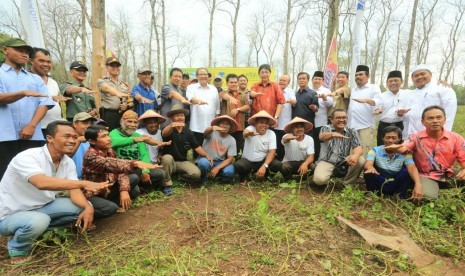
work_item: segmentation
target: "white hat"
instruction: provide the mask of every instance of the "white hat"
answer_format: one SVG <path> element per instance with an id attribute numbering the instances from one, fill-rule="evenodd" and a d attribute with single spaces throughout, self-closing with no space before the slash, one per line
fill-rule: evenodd
<path id="1" fill-rule="evenodd" d="M 427 71 L 431 72 L 431 67 L 428 65 L 424 64 L 420 64 L 418 65 L 417 65 L 414 67 L 413 68 L 411 72 L 412 72 L 412 75 L 415 71 L 422 70 L 429 70 Z"/>

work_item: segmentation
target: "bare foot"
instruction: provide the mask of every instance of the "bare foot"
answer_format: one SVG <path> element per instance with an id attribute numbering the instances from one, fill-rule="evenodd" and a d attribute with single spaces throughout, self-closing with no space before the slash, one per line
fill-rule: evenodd
<path id="1" fill-rule="evenodd" d="M 29 262 L 29 257 L 27 256 L 17 256 L 15 257 L 11 257 L 10 259 L 10 263 L 13 265 L 18 265 L 26 263 L 28 260 Z"/>

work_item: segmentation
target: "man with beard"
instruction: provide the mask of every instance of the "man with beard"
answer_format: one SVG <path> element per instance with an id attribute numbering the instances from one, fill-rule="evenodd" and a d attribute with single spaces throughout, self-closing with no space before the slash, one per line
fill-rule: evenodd
<path id="1" fill-rule="evenodd" d="M 296 117 L 285 126 L 284 131 L 288 134 L 285 134 L 280 142 L 284 145 L 285 153 L 282 163 L 281 172 L 285 180 L 290 179 L 291 175 L 296 173 L 304 177 L 310 170 L 310 166 L 314 161 L 314 142 L 312 137 L 304 134 L 309 132 L 314 127 L 311 123 L 301 118 Z"/>
<path id="2" fill-rule="evenodd" d="M 247 185 L 250 172 L 256 172 L 257 179 L 263 179 L 269 174 L 268 170 L 275 172 L 279 171 L 281 167 L 281 163 L 275 159 L 276 147 L 276 136 L 274 132 L 268 128 L 277 125 L 277 120 L 265 111 L 260 111 L 249 119 L 250 126 L 245 129 L 243 133 L 245 141 L 244 152 L 241 158 L 234 163 L 234 168 L 239 176 L 241 185 Z"/>
<path id="3" fill-rule="evenodd" d="M 0 178 L 2 177 L 8 165 L 13 157 L 20 152 L 29 148 L 42 146 L 44 143 L 44 137 L 40 126 L 40 122 L 49 108 L 55 106 L 54 102 L 48 98 L 48 93 L 46 85 L 40 77 L 27 71 L 23 68 L 26 63 L 34 53 L 32 48 L 19 38 L 13 38 L 3 43 L 2 50 L 5 55 L 5 60 L 0 69 L 0 119 L 2 131 L 0 133 L 0 150 L 2 158 L 0 158 Z"/>
<path id="4" fill-rule="evenodd" d="M 166 175 L 164 184 L 168 193 L 172 193 L 172 178 L 173 173 L 179 173 L 181 177 L 189 181 L 199 181 L 200 179 L 201 173 L 198 167 L 187 160 L 187 154 L 188 150 L 192 149 L 202 157 L 204 157 L 213 165 L 213 159 L 200 145 L 196 139 L 192 131 L 185 126 L 185 116 L 190 112 L 186 109 L 184 109 L 182 105 L 178 104 L 173 106 L 171 111 L 167 113 L 167 116 L 171 118 L 171 123 L 163 129 L 162 134 L 164 141 L 172 141 L 171 145 L 163 148 L 163 155 L 161 159 L 161 164 Z M 207 76 L 205 73 L 205 80 Z"/>
<path id="5" fill-rule="evenodd" d="M 238 126 L 234 119 L 227 115 L 222 115 L 212 120 L 211 126 L 206 129 L 204 133 L 205 138 L 202 146 L 206 153 L 213 158 L 213 163 L 205 157 L 202 157 L 197 160 L 197 165 L 201 172 L 201 186 L 205 185 L 207 181 L 207 176 L 209 175 L 213 178 L 219 176 L 225 179 L 232 179 L 234 176 L 234 167 L 232 163 L 237 154 L 236 143 L 235 139 L 228 133 L 233 133 L 237 130 Z"/>
<path id="6" fill-rule="evenodd" d="M 154 145 L 146 144 L 147 149 L 149 154 L 151 163 L 154 164 L 159 164 L 161 156 L 159 153 L 161 147 L 170 145 L 172 142 L 163 142 L 163 140 L 159 126 L 167 120 L 164 117 L 152 110 L 147 110 L 139 119 L 139 124 L 146 127 L 137 129 L 136 132 L 144 136 L 150 137 L 159 144 Z"/>
<path id="7" fill-rule="evenodd" d="M 138 161 L 142 161 L 149 164 L 151 163 L 150 158 L 145 143 L 156 145 L 158 143 L 147 136 L 143 136 L 136 132 L 138 125 L 138 115 L 133 111 L 129 110 L 124 113 L 120 122 L 121 128 L 114 129 L 110 133 L 110 137 L 112 141 L 113 147 L 119 158 L 122 159 Z M 141 170 L 139 169 L 134 173 L 129 175 L 130 182 L 138 182 L 139 186 L 144 185 L 147 187 L 152 186 L 160 185 L 165 195 L 169 195 L 164 191 L 163 186 L 165 174 L 163 170 L 159 169 L 145 169 Z"/>
<path id="8" fill-rule="evenodd" d="M 161 103 L 160 114 L 166 118 L 166 115 L 172 108 L 175 104 L 184 104 L 184 106 L 188 106 L 192 103 L 188 101 L 183 94 L 180 88 L 180 85 L 183 80 L 183 74 L 181 69 L 177 68 L 172 68 L 170 71 L 170 83 L 163 85 L 161 92 Z M 168 117 L 167 120 L 162 124 L 162 128 L 171 123 L 170 119 Z"/>
<path id="9" fill-rule="evenodd" d="M 365 169 L 364 176 L 367 190 L 373 192 L 379 191 L 380 193 L 390 195 L 399 194 L 401 198 L 405 198 L 407 189 L 414 184 L 414 188 L 412 193 L 412 197 L 415 201 L 423 196 L 422 188 L 419 174 L 414 162 L 411 154 L 398 154 L 393 150 L 387 149 L 389 146 L 401 143 L 402 131 L 398 126 L 388 126 L 383 129 L 382 135 L 384 144 L 373 148 L 369 151 L 364 167 Z"/>

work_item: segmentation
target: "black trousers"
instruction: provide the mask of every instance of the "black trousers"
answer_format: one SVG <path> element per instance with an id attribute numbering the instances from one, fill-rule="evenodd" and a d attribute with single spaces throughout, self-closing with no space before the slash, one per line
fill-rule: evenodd
<path id="1" fill-rule="evenodd" d="M 244 141 L 243 132 L 244 131 L 237 131 L 230 134 L 235 140 L 236 141 L 237 153 L 239 156 L 239 152 L 242 151 L 243 151 L 245 139 Z"/>
<path id="2" fill-rule="evenodd" d="M 286 161 L 288 162 L 283 162 L 281 168 L 281 172 L 284 178 L 286 179 L 290 178 L 293 174 L 298 174 L 298 171 L 300 167 L 303 163 L 305 161 Z M 309 164 L 308 168 L 310 169 L 310 165 L 312 164 Z"/>
<path id="3" fill-rule="evenodd" d="M 276 143 L 277 147 L 276 154 L 277 155 L 276 159 L 277 159 L 280 161 L 282 161 L 284 157 L 285 153 L 284 145 L 281 142 L 282 138 L 286 133 L 285 134 L 284 130 L 279 130 L 273 129 L 274 133 L 275 131 L 276 139 Z"/>
<path id="4" fill-rule="evenodd" d="M 103 120 L 107 123 L 109 130 L 110 131 L 116 128 L 120 127 L 120 120 L 122 116 L 122 113 L 119 113 L 119 110 L 107 109 L 101 108 L 100 111 L 101 114 L 100 115 Z"/>
<path id="5" fill-rule="evenodd" d="M 263 164 L 266 158 L 265 157 L 262 161 L 256 162 L 252 162 L 245 158 L 241 158 L 241 159 L 235 162 L 234 165 L 235 171 L 239 176 L 239 178 L 241 182 L 249 178 L 250 173 L 258 171 L 258 170 Z M 269 167 L 266 172 L 265 177 L 267 177 L 269 173 L 269 171 L 276 172 L 280 171 L 281 167 L 281 162 L 275 159 L 273 159 L 273 160 L 269 165 Z"/>
<path id="6" fill-rule="evenodd" d="M 204 137 L 204 133 L 195 132 L 191 132 L 193 133 L 195 138 L 201 147 L 203 145 Z M 197 152 L 194 149 L 193 151 L 193 155 L 194 159 L 197 159 L 198 155 L 199 156 Z"/>
<path id="7" fill-rule="evenodd" d="M 16 140 L 12 141 L 8 141 L 0 142 L 0 152 L 1 156 L 0 161 L 0 179 L 2 178 L 11 160 L 19 153 L 30 148 L 39 147 L 43 146 L 45 143 L 45 141 L 29 140 Z"/>
<path id="8" fill-rule="evenodd" d="M 377 132 L 377 145 L 379 146 L 384 144 L 383 137 L 383 129 L 388 126 L 396 126 L 403 130 L 403 123 L 402 121 L 394 123 L 387 123 L 380 121 L 379 122 Z"/>
<path id="9" fill-rule="evenodd" d="M 318 160 L 321 146 L 321 140 L 319 139 L 319 135 L 322 127 L 317 127 L 312 130 L 312 135 L 311 135 L 314 141 L 314 148 L 315 152 L 314 156 L 314 160 Z"/>

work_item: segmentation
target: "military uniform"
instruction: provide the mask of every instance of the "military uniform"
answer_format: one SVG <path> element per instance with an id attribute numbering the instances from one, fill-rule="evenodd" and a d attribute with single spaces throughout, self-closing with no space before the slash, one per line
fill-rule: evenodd
<path id="1" fill-rule="evenodd" d="M 96 108 L 95 101 L 94 97 L 90 94 L 84 93 L 85 92 L 73 93 L 73 94 L 64 92 L 70 86 L 74 86 L 83 87 L 92 90 L 84 85 L 77 82 L 73 81 L 67 82 L 60 87 L 60 91 L 64 96 L 73 98 L 72 100 L 66 101 L 66 117 L 68 121 L 72 121 L 75 115 L 80 112 L 89 112 Z"/>

